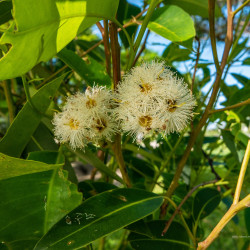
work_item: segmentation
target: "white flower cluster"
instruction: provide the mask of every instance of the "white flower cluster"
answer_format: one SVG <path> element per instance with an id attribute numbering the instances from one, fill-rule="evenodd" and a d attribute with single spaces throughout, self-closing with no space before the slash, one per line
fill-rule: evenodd
<path id="1" fill-rule="evenodd" d="M 129 133 L 138 140 L 142 139 L 146 136 L 152 134 L 154 131 L 166 134 L 173 132 L 179 132 L 185 128 L 193 115 L 193 109 L 195 105 L 195 101 L 188 88 L 181 79 L 178 79 L 169 69 L 165 68 L 163 62 L 153 62 L 149 64 L 145 63 L 138 67 L 133 68 L 130 73 L 125 76 L 120 84 L 119 84 L 116 97 L 120 102 L 120 104 L 116 110 L 117 118 L 120 122 L 122 130 Z"/>
<path id="2" fill-rule="evenodd" d="M 186 85 L 169 70 L 165 68 L 163 63 L 153 62 L 151 64 L 145 63 L 138 67 L 133 68 L 123 79 L 118 86 L 117 92 L 113 93 L 103 87 L 97 87 L 89 88 L 83 93 L 79 93 L 69 98 L 61 113 L 56 113 L 53 120 L 55 136 L 61 142 L 69 142 L 72 148 L 83 148 L 90 142 L 97 144 L 103 141 L 112 141 L 112 136 L 117 132 L 127 132 L 139 141 L 147 136 L 151 135 L 153 131 L 167 134 L 174 132 L 179 132 L 185 128 L 193 115 L 193 109 L 195 105 L 195 101 Z"/>
<path id="3" fill-rule="evenodd" d="M 114 104 L 113 102 L 112 93 L 104 87 L 98 87 L 96 86 L 92 88 L 88 87 L 85 93 L 77 93 L 76 95 L 69 97 L 66 104 L 63 108 L 62 112 L 56 113 L 52 122 L 55 126 L 54 132 L 57 139 L 63 143 L 68 141 L 73 149 L 79 148 L 83 148 L 90 142 L 97 144 L 106 140 L 111 141 L 113 135 L 116 131 L 116 124 L 112 116 L 112 108 Z"/>

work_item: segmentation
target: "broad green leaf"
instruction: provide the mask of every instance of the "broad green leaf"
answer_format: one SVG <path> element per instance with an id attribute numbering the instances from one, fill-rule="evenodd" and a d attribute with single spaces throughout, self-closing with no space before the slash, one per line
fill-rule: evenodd
<path id="1" fill-rule="evenodd" d="M 250 57 L 249 57 L 245 59 L 244 59 L 242 64 L 245 65 L 250 65 Z"/>
<path id="2" fill-rule="evenodd" d="M 246 77 L 239 74 L 233 73 L 230 74 L 237 80 L 237 81 L 246 86 L 250 83 L 250 82 L 249 78 Z"/>
<path id="3" fill-rule="evenodd" d="M 83 193 L 83 198 L 86 199 L 87 199 L 93 196 L 106 191 L 109 190 L 117 188 L 118 187 L 110 183 L 102 182 L 98 181 L 96 182 L 89 180 L 86 181 L 80 182 L 78 185 L 78 190 Z"/>
<path id="4" fill-rule="evenodd" d="M 84 246 L 97 239 L 121 228 L 152 213 L 154 211 L 162 204 L 163 198 L 152 193 L 137 189 L 113 189 L 115 190 L 107 191 L 84 201 L 82 205 L 72 211 L 54 226 L 51 229 L 38 243 L 35 249 L 43 249 L 47 248 L 55 250 L 60 249 L 77 249 Z"/>
<path id="5" fill-rule="evenodd" d="M 95 155 L 90 150 L 86 148 L 84 152 L 83 152 L 79 150 L 73 151 L 71 149 L 71 151 L 83 160 L 99 170 L 104 173 L 116 180 L 120 182 L 120 183 L 124 183 L 124 181 L 114 172 L 109 168 Z"/>
<path id="6" fill-rule="evenodd" d="M 15 11 L 14 19 L 15 21 L 8 31 L 1 37 L 0 44 L 11 44 L 12 46 L 8 53 L 0 60 L 0 80 L 12 78 L 19 76 L 25 73 L 41 61 L 47 61 L 63 48 L 80 33 L 101 19 L 105 19 L 114 18 L 117 10 L 119 1 L 117 0 L 57 0 L 53 1 L 49 0 L 38 1 L 28 0 L 13 0 L 13 7 Z M 22 60 L 16 60 L 16 58 L 22 58 Z M 13 28 L 17 26 L 17 31 Z"/>
<path id="7" fill-rule="evenodd" d="M 12 19 L 11 11 L 12 9 L 12 2 L 10 1 L 1 1 L 0 4 L 0 25 L 4 23 L 5 23 L 11 19 Z"/>
<path id="8" fill-rule="evenodd" d="M 249 236 L 250 234 L 250 207 L 246 208 L 245 207 L 244 213 L 246 228 Z"/>
<path id="9" fill-rule="evenodd" d="M 226 130 L 221 130 L 221 133 L 223 138 L 226 145 L 230 150 L 232 154 L 237 162 L 238 164 L 239 162 L 239 158 L 237 152 L 236 146 L 234 140 L 235 139 L 231 132 Z"/>
<path id="10" fill-rule="evenodd" d="M 53 169 L 56 167 L 62 166 L 62 164 L 60 165 L 50 165 L 40 162 L 35 162 L 31 160 L 28 161 L 26 160 L 14 158 L 0 153 L 0 180 L 6 179 L 14 177 L 18 177 L 18 176 L 30 174 L 39 172 L 46 171 Z"/>
<path id="11" fill-rule="evenodd" d="M 37 151 L 33 152 L 30 152 L 27 158 L 27 160 L 31 160 L 41 162 L 43 162 L 47 164 L 64 164 L 65 160 L 63 155 L 58 153 L 59 152 L 53 151 Z"/>
<path id="12" fill-rule="evenodd" d="M 87 62 L 85 61 L 80 57 L 72 51 L 65 48 L 56 55 L 65 63 L 79 75 L 90 85 L 93 86 L 94 82 L 98 83 L 98 85 L 103 85 L 110 86 L 111 84 L 111 80 L 109 76 L 106 72 L 104 66 L 100 64 L 95 60 L 89 57 Z"/>
<path id="13" fill-rule="evenodd" d="M 11 156 L 19 157 L 33 134 L 37 128 L 43 116 L 39 113 L 31 106 L 29 102 L 27 102 L 22 109 L 18 114 L 11 125 L 8 129 L 6 134 L 0 142 L 0 152 L 7 154 Z M 49 106 L 52 99 L 59 87 L 62 81 L 65 76 L 65 74 L 42 87 L 32 98 L 33 103 L 37 110 L 38 110 L 42 113 L 45 113 Z"/>
<path id="14" fill-rule="evenodd" d="M 61 169 L 58 165 L 48 165 L 44 163 L 32 161 L 17 159 L 6 156 L 8 171 L 16 174 L 10 174 L 8 178 L 0 181 L 0 194 L 1 198 L 0 205 L 1 220 L 0 231 L 0 240 L 13 247 L 12 249 L 26 249 L 29 245 L 29 241 L 33 241 L 32 243 L 34 247 L 35 242 L 50 229 L 49 228 L 69 212 L 80 204 L 83 196 L 77 190 L 77 186 L 71 183 L 67 179 L 67 173 Z M 27 240 L 26 248 L 20 248 L 20 245 L 24 245 Z M 15 244 L 16 241 L 21 241 L 19 245 Z M 21 170 L 25 173 L 20 174 Z"/>
<path id="15" fill-rule="evenodd" d="M 150 30 L 167 39 L 174 42 L 181 42 L 189 39 L 195 36 L 195 30 L 193 21 L 191 17 L 185 11 L 178 7 L 174 5 L 169 5 L 155 10 L 151 19 L 148 25 L 148 27 Z"/>
<path id="16" fill-rule="evenodd" d="M 64 171 L 65 169 L 68 173 L 68 179 L 73 183 L 78 184 L 77 178 L 73 169 L 70 163 L 65 156 L 62 151 L 63 148 L 62 147 L 59 149 L 59 153 L 58 151 L 38 151 L 30 152 L 28 155 L 27 160 L 32 160 L 42 162 L 49 164 L 62 164 Z"/>
<path id="17" fill-rule="evenodd" d="M 180 7 L 188 13 L 192 15 L 198 15 L 205 18 L 208 18 L 208 1 L 206 0 L 165 0 L 164 3 L 168 4 L 172 4 L 176 5 Z M 218 6 L 219 5 L 215 5 L 215 16 L 217 17 L 221 16 L 221 12 Z"/>
<path id="18" fill-rule="evenodd" d="M 150 231 L 150 235 L 145 235 L 145 227 L 142 232 L 142 233 L 132 227 L 133 231 L 137 231 L 137 233 L 132 232 L 129 236 L 128 239 L 133 249 L 140 250 L 162 249 L 181 250 L 186 250 L 190 249 L 189 240 L 188 234 L 182 225 L 176 222 L 173 222 L 165 235 L 161 237 L 161 234 L 165 226 L 166 221 L 160 220 L 156 220 L 154 221 L 146 222 L 144 226 Z"/>
<path id="19" fill-rule="evenodd" d="M 185 61 L 190 59 L 189 54 L 190 54 L 190 50 L 186 49 L 180 49 L 178 44 L 171 43 L 165 50 L 162 55 L 162 57 L 164 57 L 167 64 L 168 65 L 173 63 L 171 62 L 178 61 Z"/>
<path id="20" fill-rule="evenodd" d="M 210 214 L 219 204 L 221 200 L 221 198 L 220 194 L 217 190 L 209 188 L 204 188 L 197 192 L 194 198 L 193 203 L 193 216 L 195 220 L 200 219 L 202 219 Z"/>

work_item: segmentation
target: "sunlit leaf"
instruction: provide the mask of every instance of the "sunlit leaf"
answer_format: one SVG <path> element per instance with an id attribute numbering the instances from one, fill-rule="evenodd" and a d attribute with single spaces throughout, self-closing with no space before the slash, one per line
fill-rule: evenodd
<path id="1" fill-rule="evenodd" d="M 148 27 L 150 30 L 171 41 L 176 42 L 181 42 L 189 39 L 195 36 L 195 30 L 193 21 L 191 17 L 184 11 L 180 8 L 174 5 L 169 5 L 155 10 L 151 19 L 150 20 Z"/>
<path id="2" fill-rule="evenodd" d="M 92 0 L 74 1 L 58 0 L 54 1 L 48 0 L 39 1 L 27 0 L 14 0 L 13 5 L 15 12 L 15 22 L 9 30 L 1 37 L 0 44 L 12 44 L 10 51 L 0 60 L 0 80 L 12 78 L 19 76 L 25 73 L 41 61 L 47 61 L 64 47 L 79 34 L 87 28 L 94 24 L 101 19 L 107 19 L 115 16 L 119 1 L 117 0 Z M 22 60 L 15 60 L 18 58 L 22 58 Z M 14 25 L 18 28 L 16 31 Z"/>

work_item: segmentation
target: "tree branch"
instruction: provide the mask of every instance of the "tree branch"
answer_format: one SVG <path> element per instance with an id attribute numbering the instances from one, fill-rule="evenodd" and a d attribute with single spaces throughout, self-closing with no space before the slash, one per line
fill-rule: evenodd
<path id="1" fill-rule="evenodd" d="M 239 202 L 239 199 L 244 177 L 249 159 L 250 155 L 250 141 L 249 139 L 248 143 L 244 158 L 242 164 L 235 192 L 233 203 L 230 208 L 222 218 L 220 221 L 212 231 L 208 237 L 202 242 L 199 243 L 197 249 L 200 250 L 207 249 L 212 242 L 218 237 L 220 232 L 231 219 L 241 210 L 247 207 L 250 207 L 250 194 L 248 195 L 243 199 Z"/>
<path id="2" fill-rule="evenodd" d="M 215 110 L 211 110 L 209 113 L 210 115 L 215 113 L 222 112 L 224 111 L 233 109 L 238 108 L 242 106 L 250 104 L 250 98 L 240 103 L 236 104 L 223 108 Z"/>
<path id="3" fill-rule="evenodd" d="M 244 178 L 248 163 L 250 155 L 250 140 L 248 140 L 248 144 L 247 147 L 242 164 L 236 187 L 235 192 L 233 203 L 234 205 L 238 203 L 240 196 L 241 191 Z"/>
<path id="4" fill-rule="evenodd" d="M 111 49 L 112 55 L 113 77 L 113 86 L 114 92 L 117 88 L 118 83 L 121 79 L 120 62 L 120 47 L 118 42 L 118 38 L 117 27 L 115 23 L 111 22 L 109 30 L 110 32 Z M 127 187 L 131 187 L 131 183 L 127 173 L 126 166 L 123 158 L 121 146 L 121 135 L 117 134 L 115 138 L 115 141 L 113 145 L 113 150 L 117 160 L 123 179 L 127 186 Z"/>
<path id="5" fill-rule="evenodd" d="M 232 5 L 231 0 L 227 0 L 227 8 L 228 12 L 227 21 L 227 36 L 225 42 L 225 46 L 224 50 L 221 65 L 219 70 L 218 68 L 215 81 L 213 85 L 213 90 L 211 96 L 204 112 L 197 126 L 192 131 L 189 139 L 188 144 L 180 161 L 178 165 L 173 179 L 165 195 L 167 197 L 171 197 L 178 185 L 178 181 L 192 149 L 199 134 L 202 128 L 206 123 L 209 116 L 210 111 L 212 108 L 219 90 L 222 73 L 225 67 L 230 49 L 232 44 L 233 32 L 233 18 L 231 9 Z M 165 201 L 161 208 L 161 218 L 165 217 L 166 212 L 167 202 Z"/>

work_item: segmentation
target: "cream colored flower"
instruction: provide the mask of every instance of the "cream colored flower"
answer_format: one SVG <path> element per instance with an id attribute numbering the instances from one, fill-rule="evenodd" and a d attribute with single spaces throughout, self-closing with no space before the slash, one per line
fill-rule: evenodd
<path id="1" fill-rule="evenodd" d="M 195 105 L 195 102 L 190 92 L 185 84 L 173 74 L 170 70 L 165 67 L 163 62 L 154 62 L 150 63 L 145 63 L 140 66 L 134 68 L 126 75 L 118 86 L 116 97 L 115 97 L 119 104 L 116 110 L 116 116 L 123 131 L 128 133 L 137 138 L 141 139 L 149 135 L 150 136 L 154 131 L 166 134 L 173 132 L 178 132 L 184 129 L 193 115 L 193 109 Z"/>
<path id="2" fill-rule="evenodd" d="M 112 95 L 110 91 L 103 87 L 94 86 L 93 88 L 88 87 L 84 94 L 79 92 L 67 99 L 67 101 L 61 113 L 56 113 L 52 122 L 55 126 L 54 130 L 56 138 L 63 143 L 68 142 L 73 149 L 79 148 L 83 148 L 90 142 L 97 144 L 102 141 L 108 140 L 111 141 L 113 135 L 117 130 L 112 118 L 112 107 L 114 103 Z"/>

